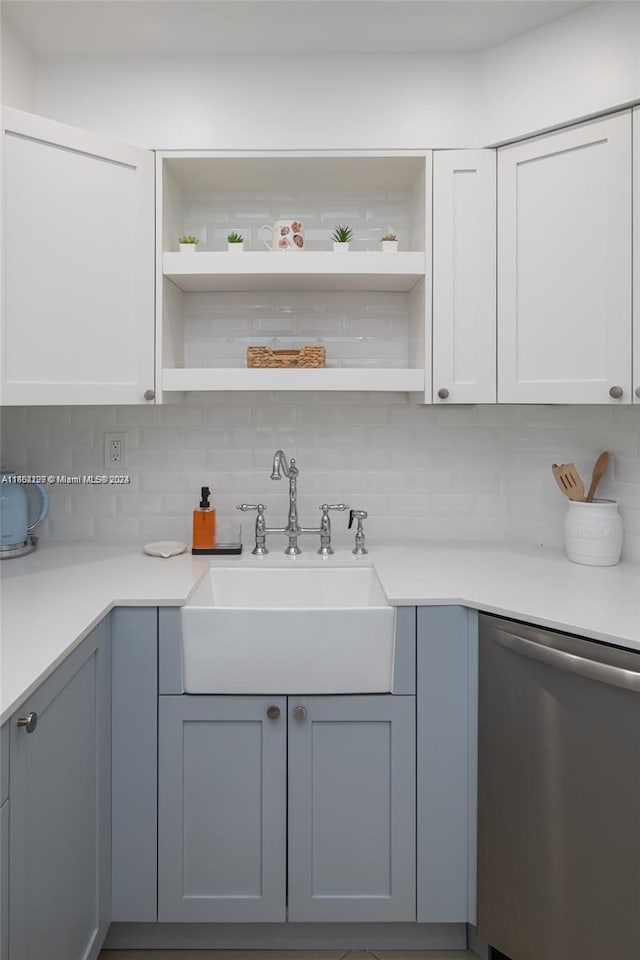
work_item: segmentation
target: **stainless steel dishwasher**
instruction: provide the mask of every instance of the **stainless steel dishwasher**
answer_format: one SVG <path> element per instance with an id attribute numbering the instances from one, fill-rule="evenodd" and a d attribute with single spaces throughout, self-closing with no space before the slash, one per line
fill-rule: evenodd
<path id="1" fill-rule="evenodd" d="M 640 654 L 488 615 L 480 615 L 479 712 L 478 935 L 492 947 L 492 957 L 519 960 L 638 960 L 640 956 Z"/>

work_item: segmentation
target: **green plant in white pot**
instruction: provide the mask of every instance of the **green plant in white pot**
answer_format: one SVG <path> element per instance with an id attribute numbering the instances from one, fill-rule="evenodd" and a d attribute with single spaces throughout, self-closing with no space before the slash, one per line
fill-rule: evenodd
<path id="1" fill-rule="evenodd" d="M 396 252 L 398 249 L 398 244 L 397 235 L 391 231 L 388 231 L 381 239 L 381 248 L 383 252 Z"/>
<path id="2" fill-rule="evenodd" d="M 184 235 L 178 239 L 180 252 L 194 252 L 199 241 L 195 236 L 188 235 Z"/>
<path id="3" fill-rule="evenodd" d="M 353 231 L 348 225 L 338 225 L 335 229 L 332 235 L 333 245 L 333 250 L 336 252 L 347 252 L 350 248 L 350 242 L 353 238 Z"/>
<path id="4" fill-rule="evenodd" d="M 229 252 L 234 252 L 238 253 L 244 251 L 244 239 L 243 235 L 235 231 L 231 231 L 227 236 L 227 248 Z"/>

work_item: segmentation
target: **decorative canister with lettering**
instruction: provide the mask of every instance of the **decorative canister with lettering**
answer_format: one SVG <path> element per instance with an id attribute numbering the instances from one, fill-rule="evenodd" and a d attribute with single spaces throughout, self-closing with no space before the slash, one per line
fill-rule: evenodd
<path id="1" fill-rule="evenodd" d="M 623 536 L 622 519 L 618 510 L 618 502 L 614 500 L 594 499 L 593 502 L 579 501 L 569 501 L 565 522 L 565 546 L 567 557 L 575 563 L 597 566 L 608 566 L 618 564 L 621 555 Z"/>

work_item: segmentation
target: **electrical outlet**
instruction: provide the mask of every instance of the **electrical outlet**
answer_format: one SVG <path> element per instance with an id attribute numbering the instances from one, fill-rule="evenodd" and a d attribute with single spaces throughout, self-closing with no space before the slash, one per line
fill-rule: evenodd
<path id="1" fill-rule="evenodd" d="M 104 436 L 104 464 L 106 469 L 115 469 L 123 467 L 126 462 L 126 433 L 106 433 Z"/>

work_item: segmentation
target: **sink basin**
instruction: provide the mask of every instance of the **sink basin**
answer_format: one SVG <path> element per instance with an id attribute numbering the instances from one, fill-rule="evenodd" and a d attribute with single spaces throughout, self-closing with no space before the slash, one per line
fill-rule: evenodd
<path id="1" fill-rule="evenodd" d="M 287 694 L 391 692 L 392 687 L 395 634 L 395 611 L 388 602 L 372 567 L 253 568 L 210 568 L 181 612 L 183 680 L 185 693 Z"/>

